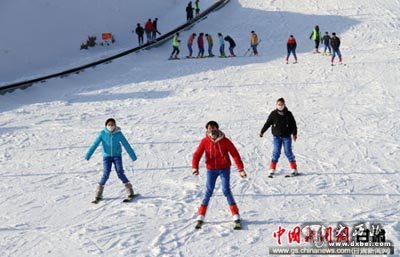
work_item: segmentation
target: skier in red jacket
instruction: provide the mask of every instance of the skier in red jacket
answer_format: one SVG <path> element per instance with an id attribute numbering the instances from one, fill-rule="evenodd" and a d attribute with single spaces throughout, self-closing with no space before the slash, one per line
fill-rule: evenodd
<path id="1" fill-rule="evenodd" d="M 230 188 L 230 171 L 231 163 L 229 155 L 232 155 L 240 175 L 243 178 L 247 177 L 242 160 L 237 150 L 233 144 L 219 129 L 218 123 L 214 121 L 209 121 L 206 125 L 207 130 L 206 135 L 202 140 L 193 156 L 192 167 L 193 174 L 197 176 L 199 173 L 199 162 L 205 151 L 206 155 L 207 178 L 206 187 L 206 192 L 198 211 L 199 216 L 198 216 L 196 228 L 200 228 L 204 220 L 209 202 L 214 190 L 217 178 L 220 177 L 222 185 L 222 190 L 228 202 L 235 224 L 235 228 L 240 228 L 240 220 L 239 211 Z"/>

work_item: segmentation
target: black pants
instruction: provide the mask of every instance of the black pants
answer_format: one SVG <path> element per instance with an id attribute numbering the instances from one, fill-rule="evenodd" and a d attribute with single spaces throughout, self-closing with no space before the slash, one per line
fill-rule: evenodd
<path id="1" fill-rule="evenodd" d="M 173 48 L 173 52 L 171 54 L 171 58 L 175 53 L 176 55 L 177 56 L 178 56 L 180 52 L 179 48 L 174 46 Z"/>
<path id="2" fill-rule="evenodd" d="M 144 38 L 143 35 L 138 35 L 138 40 L 139 46 L 143 45 Z"/>
<path id="3" fill-rule="evenodd" d="M 319 47 L 320 41 L 319 40 L 315 40 L 315 48 L 318 49 Z"/>

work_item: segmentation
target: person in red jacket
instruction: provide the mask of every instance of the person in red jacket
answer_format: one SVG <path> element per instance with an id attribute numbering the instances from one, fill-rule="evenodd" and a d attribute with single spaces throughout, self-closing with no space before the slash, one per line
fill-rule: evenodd
<path id="1" fill-rule="evenodd" d="M 148 19 L 148 20 L 145 25 L 145 30 L 147 41 L 148 44 L 152 39 L 152 34 L 154 30 L 153 21 L 152 23 L 151 19 Z"/>
<path id="2" fill-rule="evenodd" d="M 197 41 L 199 52 L 197 56 L 197 58 L 203 58 L 204 56 L 204 37 L 203 39 L 204 33 L 200 33 L 197 39 Z"/>
<path id="3" fill-rule="evenodd" d="M 296 40 L 293 35 L 290 35 L 287 42 L 287 51 L 286 64 L 288 64 L 289 59 L 291 52 L 293 55 L 295 60 L 294 63 L 298 63 L 297 62 L 296 50 L 297 44 Z"/>
<path id="4" fill-rule="evenodd" d="M 217 178 L 220 177 L 222 185 L 222 190 L 227 200 L 235 223 L 240 222 L 239 210 L 232 194 L 230 187 L 230 171 L 231 163 L 229 155 L 232 155 L 240 175 L 243 179 L 247 176 L 244 170 L 244 166 L 239 153 L 232 142 L 220 131 L 218 123 L 214 121 L 209 121 L 206 125 L 206 136 L 201 141 L 196 151 L 193 156 L 192 165 L 192 170 L 194 175 L 199 175 L 199 162 L 205 151 L 206 157 L 205 161 L 207 169 L 207 174 L 206 191 L 203 199 L 198 211 L 198 222 L 202 223 L 205 217 L 209 202 L 214 190 Z"/>

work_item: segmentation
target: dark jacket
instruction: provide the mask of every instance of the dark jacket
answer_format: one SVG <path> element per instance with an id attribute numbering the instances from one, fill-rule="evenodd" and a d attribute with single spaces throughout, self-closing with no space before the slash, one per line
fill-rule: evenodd
<path id="1" fill-rule="evenodd" d="M 186 8 L 187 18 L 193 18 L 193 8 L 191 3 L 190 2 Z"/>
<path id="2" fill-rule="evenodd" d="M 283 115 L 279 114 L 277 109 L 271 112 L 268 118 L 261 131 L 262 135 L 263 134 L 267 131 L 270 126 L 272 126 L 272 134 L 275 136 L 287 137 L 291 135 L 297 135 L 297 127 L 296 122 L 292 113 L 285 107 L 286 108 L 282 111 Z"/>
<path id="3" fill-rule="evenodd" d="M 140 26 L 137 26 L 136 30 L 135 31 L 138 36 L 143 36 L 144 32 L 144 28 Z"/>
<path id="4" fill-rule="evenodd" d="M 235 47 L 236 45 L 235 41 L 229 36 L 227 36 L 223 39 L 228 42 L 230 47 Z"/>
<path id="5" fill-rule="evenodd" d="M 295 38 L 289 37 L 287 44 L 287 48 L 288 50 L 292 50 L 296 49 L 297 45 Z"/>
<path id="6" fill-rule="evenodd" d="M 338 37 L 332 37 L 331 40 L 331 47 L 336 50 L 339 49 L 340 45 L 341 41 L 340 43 L 340 38 Z"/>
<path id="7" fill-rule="evenodd" d="M 331 38 L 329 35 L 324 35 L 321 40 L 321 43 L 324 43 L 325 45 L 329 45 Z"/>

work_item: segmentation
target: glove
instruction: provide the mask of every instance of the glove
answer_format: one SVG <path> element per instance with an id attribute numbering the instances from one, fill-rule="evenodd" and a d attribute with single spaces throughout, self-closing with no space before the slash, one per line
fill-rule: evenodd
<path id="1" fill-rule="evenodd" d="M 199 173 L 198 169 L 193 169 L 192 172 L 193 175 L 198 176 L 199 174 Z"/>
<path id="2" fill-rule="evenodd" d="M 240 170 L 242 171 L 239 171 L 239 173 L 241 177 L 242 178 L 246 178 L 247 176 L 246 172 L 244 170 Z"/>
<path id="3" fill-rule="evenodd" d="M 259 135 L 262 139 L 263 135 L 262 132 L 261 134 L 260 132 Z"/>
<path id="4" fill-rule="evenodd" d="M 296 141 L 297 139 L 297 135 L 293 135 L 293 140 Z"/>

